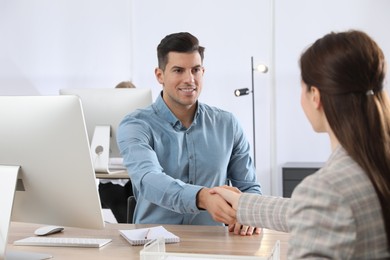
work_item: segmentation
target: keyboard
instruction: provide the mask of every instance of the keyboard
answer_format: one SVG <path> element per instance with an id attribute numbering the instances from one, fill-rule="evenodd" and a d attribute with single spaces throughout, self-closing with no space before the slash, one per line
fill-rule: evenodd
<path id="1" fill-rule="evenodd" d="M 95 248 L 99 248 L 111 242 L 113 240 L 111 239 L 87 238 L 79 238 L 57 237 L 44 237 L 35 236 L 31 237 L 28 237 L 20 240 L 14 241 L 14 245 L 25 246 L 42 246 L 65 247 L 76 247 Z"/>

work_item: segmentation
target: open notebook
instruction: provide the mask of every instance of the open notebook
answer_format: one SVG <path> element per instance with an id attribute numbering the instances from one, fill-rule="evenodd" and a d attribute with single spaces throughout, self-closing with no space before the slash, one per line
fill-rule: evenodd
<path id="1" fill-rule="evenodd" d="M 168 231 L 162 226 L 157 226 L 155 227 L 146 228 L 127 230 L 119 230 L 120 234 L 132 245 L 143 245 L 152 240 L 162 237 L 165 239 L 165 243 L 175 243 L 180 242 L 180 238 L 174 234 Z"/>

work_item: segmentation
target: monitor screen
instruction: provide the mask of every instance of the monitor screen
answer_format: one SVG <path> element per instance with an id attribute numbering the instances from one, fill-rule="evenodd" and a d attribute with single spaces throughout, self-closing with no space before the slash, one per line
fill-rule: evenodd
<path id="1" fill-rule="evenodd" d="M 121 156 L 116 140 L 116 136 L 117 128 L 124 117 L 131 112 L 139 108 L 144 108 L 152 103 L 152 94 L 151 89 L 145 88 L 82 88 L 78 89 L 60 89 L 60 95 L 75 95 L 81 98 L 89 140 L 92 146 L 91 151 L 92 159 L 95 165 L 95 171 L 100 172 L 105 172 L 104 167 L 96 167 L 99 158 L 94 158 L 100 149 L 104 150 L 105 146 L 96 134 L 97 127 L 104 126 L 108 126 L 110 133 L 106 133 L 109 136 L 107 154 L 107 158 L 120 158 Z"/>
<path id="2" fill-rule="evenodd" d="M 9 166 L 20 166 L 18 181 L 13 204 L 12 221 L 90 228 L 103 228 L 104 224 L 95 176 L 90 155 L 88 139 L 80 101 L 76 96 L 0 96 L 0 165 Z"/>

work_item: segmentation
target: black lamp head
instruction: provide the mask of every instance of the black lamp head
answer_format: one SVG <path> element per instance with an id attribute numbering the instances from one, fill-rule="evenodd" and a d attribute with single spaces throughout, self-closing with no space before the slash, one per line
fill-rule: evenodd
<path id="1" fill-rule="evenodd" d="M 247 88 L 244 88 L 240 89 L 236 89 L 234 92 L 235 96 L 240 97 L 238 96 L 248 95 L 250 92 L 251 91 Z"/>

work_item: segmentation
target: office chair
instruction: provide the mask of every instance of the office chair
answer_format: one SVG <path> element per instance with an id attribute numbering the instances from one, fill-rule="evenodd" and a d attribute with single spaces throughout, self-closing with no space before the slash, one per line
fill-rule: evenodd
<path id="1" fill-rule="evenodd" d="M 132 195 L 128 197 L 127 206 L 127 223 L 132 224 L 133 222 L 133 217 L 136 204 L 136 200 L 134 196 Z"/>

